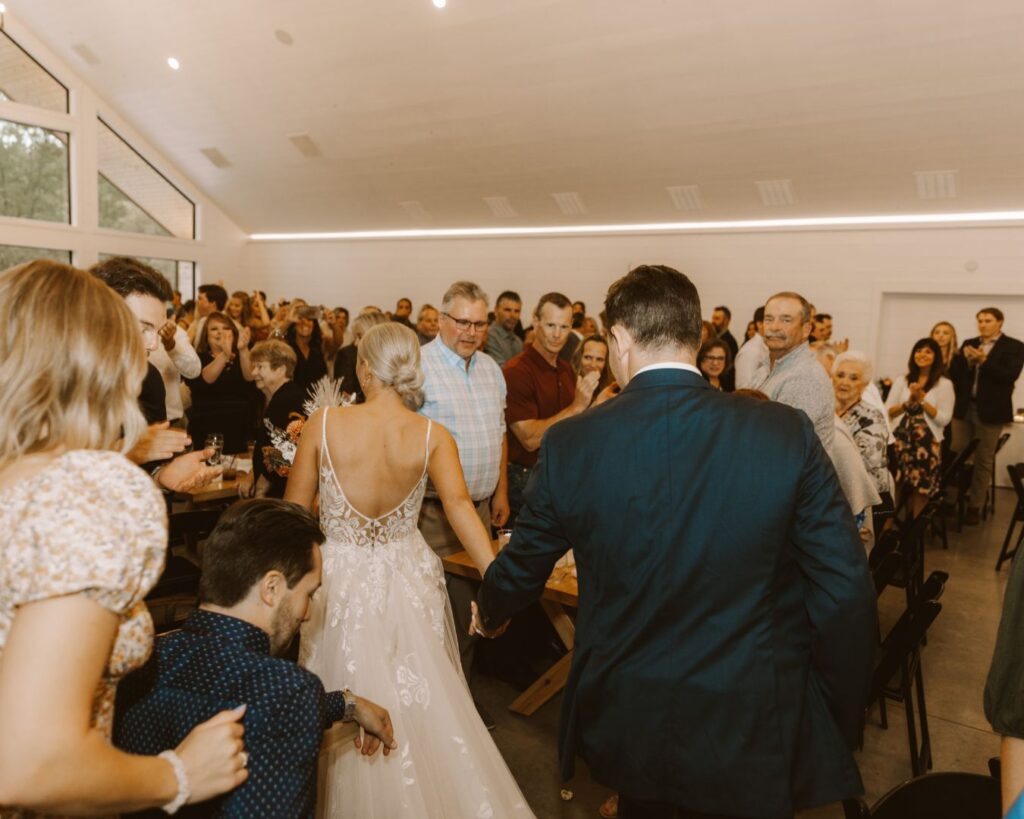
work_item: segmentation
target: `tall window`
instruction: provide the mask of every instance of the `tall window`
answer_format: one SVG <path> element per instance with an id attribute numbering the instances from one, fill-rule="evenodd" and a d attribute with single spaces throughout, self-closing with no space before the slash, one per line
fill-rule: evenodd
<path id="1" fill-rule="evenodd" d="M 99 201 L 99 226 L 129 232 L 191 239 L 195 238 L 195 205 L 106 124 L 100 119 L 98 123 Z"/>
<path id="2" fill-rule="evenodd" d="M 0 120 L 0 215 L 66 223 L 70 221 L 69 169 L 68 133 Z"/>
<path id="3" fill-rule="evenodd" d="M 68 90 L 18 45 L 0 30 L 0 99 L 12 101 L 61 113 L 68 113 Z"/>
<path id="4" fill-rule="evenodd" d="M 72 257 L 71 251 L 10 245 L 0 245 L 0 270 L 5 270 L 11 267 L 38 259 L 49 259 L 71 265 Z"/>

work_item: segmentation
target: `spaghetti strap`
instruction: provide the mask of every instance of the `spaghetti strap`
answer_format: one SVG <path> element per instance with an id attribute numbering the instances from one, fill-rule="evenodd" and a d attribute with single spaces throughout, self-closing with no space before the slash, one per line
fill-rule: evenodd
<path id="1" fill-rule="evenodd" d="M 423 474 L 426 474 L 429 466 L 429 457 L 430 453 L 429 448 L 430 435 L 432 427 L 432 419 L 428 418 L 428 422 L 426 434 L 425 447 L 425 457 L 423 470 Z"/>
<path id="2" fill-rule="evenodd" d="M 329 407 L 325 407 L 323 412 L 322 423 L 321 461 L 326 460 L 331 472 L 336 478 L 336 474 L 326 440 L 326 424 Z"/>

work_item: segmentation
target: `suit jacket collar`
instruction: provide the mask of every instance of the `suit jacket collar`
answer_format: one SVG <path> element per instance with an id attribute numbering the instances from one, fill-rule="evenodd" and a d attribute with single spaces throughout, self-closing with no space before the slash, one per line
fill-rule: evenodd
<path id="1" fill-rule="evenodd" d="M 648 370 L 633 377 L 623 391 L 628 392 L 668 386 L 680 386 L 710 389 L 708 382 L 701 376 L 689 370 L 670 368 Z"/>

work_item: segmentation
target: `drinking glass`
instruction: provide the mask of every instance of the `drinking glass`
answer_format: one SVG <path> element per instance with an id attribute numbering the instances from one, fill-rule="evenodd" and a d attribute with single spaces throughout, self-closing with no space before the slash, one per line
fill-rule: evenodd
<path id="1" fill-rule="evenodd" d="M 204 443 L 204 449 L 213 449 L 214 451 L 207 459 L 207 465 L 214 466 L 219 465 L 222 460 L 224 437 L 222 433 L 209 433 L 206 437 Z"/>

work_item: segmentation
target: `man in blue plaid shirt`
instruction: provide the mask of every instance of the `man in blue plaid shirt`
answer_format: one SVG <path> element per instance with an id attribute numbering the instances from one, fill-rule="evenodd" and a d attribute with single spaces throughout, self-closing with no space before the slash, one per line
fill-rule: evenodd
<path id="1" fill-rule="evenodd" d="M 421 366 L 425 376 L 425 400 L 420 413 L 445 426 L 455 439 L 468 490 L 485 527 L 504 525 L 509 515 L 506 468 L 505 381 L 497 362 L 478 350 L 487 327 L 488 297 L 479 286 L 471 282 L 460 281 L 453 284 L 445 294 L 441 307 L 438 337 L 421 347 Z M 443 507 L 432 487 L 428 487 L 419 522 L 422 533 L 435 552 L 442 557 L 458 552 L 463 548 L 445 516 Z M 447 573 L 446 579 L 459 641 L 463 668 L 468 680 L 472 663 L 474 638 L 468 636 L 471 601 L 475 599 L 475 583 Z"/>

